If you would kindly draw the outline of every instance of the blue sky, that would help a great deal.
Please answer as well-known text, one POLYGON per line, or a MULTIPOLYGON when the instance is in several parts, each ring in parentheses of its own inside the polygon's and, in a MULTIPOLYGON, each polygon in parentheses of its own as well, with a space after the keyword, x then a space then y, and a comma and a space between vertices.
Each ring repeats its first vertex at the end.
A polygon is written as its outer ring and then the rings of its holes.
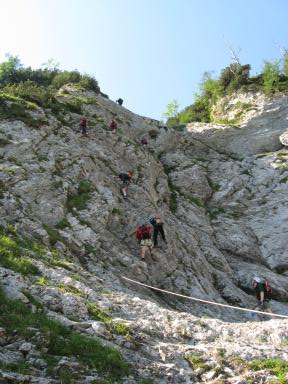
POLYGON ((114 100, 121 96, 124 100, 124 106, 136 113, 159 119, 171 100, 177 99, 181 109, 193 102, 193 95, 197 90, 204 71, 214 71, 215 75, 232 61, 229 51, 229 44, 236 50, 241 49, 239 56, 242 64, 251 63, 253 73, 261 72, 263 61, 282 57, 279 46, 288 48, 288 29, 287 24, 288 0, 190 0, 0 0, 1 13, 0 34, 0 60, 4 61, 6 52, 19 56, 25 66, 39 67, 51 58, 60 63, 60 69, 77 69, 81 72, 93 75, 98 81, 102 91, 114 100))

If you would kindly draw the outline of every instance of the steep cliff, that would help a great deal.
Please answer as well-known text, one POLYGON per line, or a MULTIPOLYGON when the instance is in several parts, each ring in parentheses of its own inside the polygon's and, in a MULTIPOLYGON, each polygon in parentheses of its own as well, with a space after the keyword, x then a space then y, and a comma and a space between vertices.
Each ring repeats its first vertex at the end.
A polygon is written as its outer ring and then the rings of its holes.
MULTIPOLYGON (((211 382, 216 379, 231 383, 241 382, 240 377, 252 377, 253 382, 270 379, 266 372, 252 373, 249 361, 260 357, 287 359, 287 320, 272 320, 261 323, 251 323, 251 314, 224 308, 206 305, 149 290, 123 280, 122 276, 185 295, 253 309, 256 303, 251 287, 251 279, 255 274, 267 277, 273 287, 273 312, 288 315, 288 258, 286 249, 288 200, 288 152, 278 138, 287 130, 287 95, 282 95, 269 100, 260 95, 237 95, 218 106, 223 120, 232 120, 234 125, 190 123, 184 131, 166 130, 154 120, 136 115, 106 98, 65 85, 56 98, 65 106, 76 99, 82 103, 82 113, 88 120, 88 136, 82 136, 78 129, 81 115, 64 109, 58 113, 26 105, 25 118, 13 119, 6 114, 0 121, 1 164, 1 266, 1 287, 10 298, 22 300, 28 308, 56 320, 85 335, 96 336, 113 347, 117 346, 130 366, 130 373, 119 363, 118 374, 80 360, 77 352, 52 353, 51 347, 41 350, 41 338, 50 338, 33 324, 32 336, 11 330, 3 321, 0 360, 3 366, 0 376, 5 381, 91 383, 106 377, 107 382, 146 383, 178 383, 211 382), (153 256, 141 261, 135 235, 137 226, 156 213, 164 219, 168 244, 153 250, 153 256), (134 171, 133 181, 128 190, 128 200, 123 199, 119 184, 114 176, 129 169, 134 171), (119 126, 115 134, 109 131, 110 120, 114 118, 119 126), (26 363, 26 370, 17 375, 15 366, 26 363), (148 137, 148 146, 140 146, 140 139, 148 137), (54 361, 47 362, 52 354, 54 361)), ((13 107, 16 102, 7 100, 1 106, 6 110, 13 107)))

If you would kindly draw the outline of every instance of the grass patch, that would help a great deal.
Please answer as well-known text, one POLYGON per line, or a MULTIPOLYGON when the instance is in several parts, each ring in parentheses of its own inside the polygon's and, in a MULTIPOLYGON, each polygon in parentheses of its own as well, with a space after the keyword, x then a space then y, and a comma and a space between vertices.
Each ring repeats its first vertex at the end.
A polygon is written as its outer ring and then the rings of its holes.
POLYGON ((173 172, 177 167, 178 166, 174 165, 163 164, 163 169, 165 174, 168 175, 169 175, 169 173, 173 172))
POLYGON ((281 384, 287 384, 287 378, 285 377, 288 372, 288 362, 280 359, 274 358, 270 359, 268 359, 262 360, 263 359, 252 360, 249 364, 249 368, 255 371, 262 370, 266 369, 270 373, 276 376, 281 384))
POLYGON ((69 211, 72 211, 73 209, 82 210, 86 208, 91 196, 91 192, 94 190, 90 182, 86 180, 83 180, 79 182, 77 193, 68 195, 66 203, 66 206, 69 211))
POLYGON ((45 224, 44 223, 43 227, 46 231, 49 237, 49 241, 52 246, 54 246, 58 241, 60 242, 64 242, 64 238, 59 234, 57 230, 45 224))
POLYGON ((85 298, 86 296, 86 294, 79 289, 73 286, 64 284, 59 284, 58 287, 59 290, 64 293, 69 293, 74 295, 78 297, 85 298))
MULTIPOLYGON (((6 371, 11 371, 15 373, 23 374, 24 375, 28 375, 32 373, 32 369, 33 369, 30 364, 25 362, 13 363, 8 363, 0 362, 0 369, 6 371)), ((26 382, 22 383, 25 384, 25 383, 26 382)))
POLYGON ((111 212, 112 214, 117 215, 121 215, 122 211, 119 209, 115 207, 114 206, 111 212))
POLYGON ((216 182, 214 182, 211 178, 207 177, 208 184, 212 190, 213 192, 217 192, 220 188, 220 184, 216 182))
POLYGON ((190 364, 193 369, 194 370, 198 368, 204 369, 206 371, 210 370, 212 368, 207 364, 206 364, 203 358, 197 355, 191 354, 189 354, 185 356, 185 358, 190 364))
POLYGON ((22 292, 28 299, 30 303, 34 305, 37 309, 41 309, 41 311, 44 307, 42 303, 36 299, 35 298, 31 293, 25 290, 22 290, 22 292))
POLYGON ((210 220, 216 219, 219 216, 217 215, 223 214, 225 213, 225 209, 222 207, 217 207, 219 208, 214 208, 209 211, 208 213, 210 220))
POLYGON ((70 225, 67 219, 65 218, 64 218, 58 222, 55 226, 57 229, 63 229, 67 227, 70 227, 70 225))
POLYGON ((139 384, 154 384, 154 381, 152 379, 148 378, 142 378, 139 380, 139 384))
POLYGON ((202 201, 200 201, 202 200, 196 197, 190 197, 188 198, 191 203, 200 207, 204 207, 204 205, 202 201))
POLYGON ((37 285, 44 286, 48 286, 49 284, 49 280, 45 277, 42 276, 35 280, 34 284, 37 285))
POLYGON ((168 176, 168 186, 170 190, 169 201, 169 206, 170 210, 172 213, 176 213, 177 211, 178 204, 177 201, 177 190, 168 176))
POLYGON ((111 323, 112 321, 111 316, 109 315, 98 306, 97 304, 87 301, 86 304, 87 310, 89 315, 92 319, 101 321, 105 323, 111 323))
POLYGON ((18 97, 14 97, 0 92, 0 117, 3 119, 13 119, 22 121, 25 124, 29 126, 34 128, 38 128, 47 123, 46 119, 36 119, 31 116, 27 109, 33 109, 32 106, 33 104, 26 101, 18 97))
POLYGON ((46 357, 62 356, 73 357, 89 369, 94 369, 112 382, 114 382, 129 374, 128 364, 123 359, 118 351, 110 347, 101 345, 99 341, 93 338, 89 338, 76 333, 57 322, 49 319, 43 313, 33 313, 20 301, 8 299, 0 289, 0 304, 1 308, 0 319, 0 326, 5 328, 7 333, 12 334, 15 330, 20 337, 27 338, 33 336, 33 328, 36 328, 45 338, 48 351, 46 357))
POLYGON ((5 233, 3 230, 0 230, 0 252, 1 256, 0 260, 0 264, 2 267, 10 269, 23 275, 34 275, 39 274, 39 270, 34 264, 31 258, 31 253, 26 249, 21 247, 21 241, 20 243, 10 235, 5 233))
POLYGON ((112 323, 110 327, 111 332, 118 335, 124 336, 128 336, 130 335, 130 331, 129 327, 125 324, 124 323, 120 323, 116 322, 118 323, 112 323))

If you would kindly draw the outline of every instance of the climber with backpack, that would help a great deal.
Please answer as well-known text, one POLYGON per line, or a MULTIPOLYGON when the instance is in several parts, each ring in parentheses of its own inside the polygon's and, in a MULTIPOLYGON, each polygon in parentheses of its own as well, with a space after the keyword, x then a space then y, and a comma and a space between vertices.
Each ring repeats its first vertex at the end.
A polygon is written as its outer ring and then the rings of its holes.
POLYGON ((112 133, 116 133, 117 125, 116 121, 113 119, 112 119, 110 123, 110 126, 109 126, 112 132, 112 133))
POLYGON ((81 130, 81 133, 86 136, 87 134, 87 120, 86 118, 82 118, 80 121, 79 126, 81 130))
POLYGON ((123 99, 122 98, 118 98, 116 101, 116 103, 118 103, 121 107, 123 103, 123 99))
POLYGON ((272 313, 272 310, 270 304, 270 296, 272 292, 272 289, 267 279, 265 278, 263 279, 257 276, 254 276, 252 280, 252 287, 255 291, 258 302, 257 306, 253 309, 257 310, 272 313))
POLYGON ((152 226, 147 223, 143 223, 140 227, 139 226, 136 232, 136 238, 140 246, 140 256, 143 261, 145 258, 146 252, 149 251, 151 257, 152 253, 153 243, 151 238, 152 236, 152 226))
POLYGON ((157 247, 158 245, 158 240, 157 242, 158 234, 159 233, 160 233, 163 241, 167 244, 163 226, 164 224, 160 216, 155 216, 149 219, 150 224, 152 224, 153 228, 153 242, 154 247, 157 247))
POLYGON ((127 197, 127 193, 128 187, 131 182, 132 176, 133 176, 133 172, 134 171, 130 170, 126 173, 121 173, 117 176, 113 176, 115 177, 122 182, 121 192, 123 196, 124 199, 128 198, 127 197))

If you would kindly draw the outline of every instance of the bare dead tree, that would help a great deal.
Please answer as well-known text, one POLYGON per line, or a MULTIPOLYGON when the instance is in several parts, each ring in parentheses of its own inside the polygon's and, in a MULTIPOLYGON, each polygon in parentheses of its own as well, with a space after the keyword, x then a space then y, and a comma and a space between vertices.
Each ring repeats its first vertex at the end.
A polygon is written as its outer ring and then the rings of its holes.
POLYGON ((282 46, 276 41, 274 44, 280 49, 280 53, 281 52, 283 56, 288 56, 288 50, 287 48, 282 46))

